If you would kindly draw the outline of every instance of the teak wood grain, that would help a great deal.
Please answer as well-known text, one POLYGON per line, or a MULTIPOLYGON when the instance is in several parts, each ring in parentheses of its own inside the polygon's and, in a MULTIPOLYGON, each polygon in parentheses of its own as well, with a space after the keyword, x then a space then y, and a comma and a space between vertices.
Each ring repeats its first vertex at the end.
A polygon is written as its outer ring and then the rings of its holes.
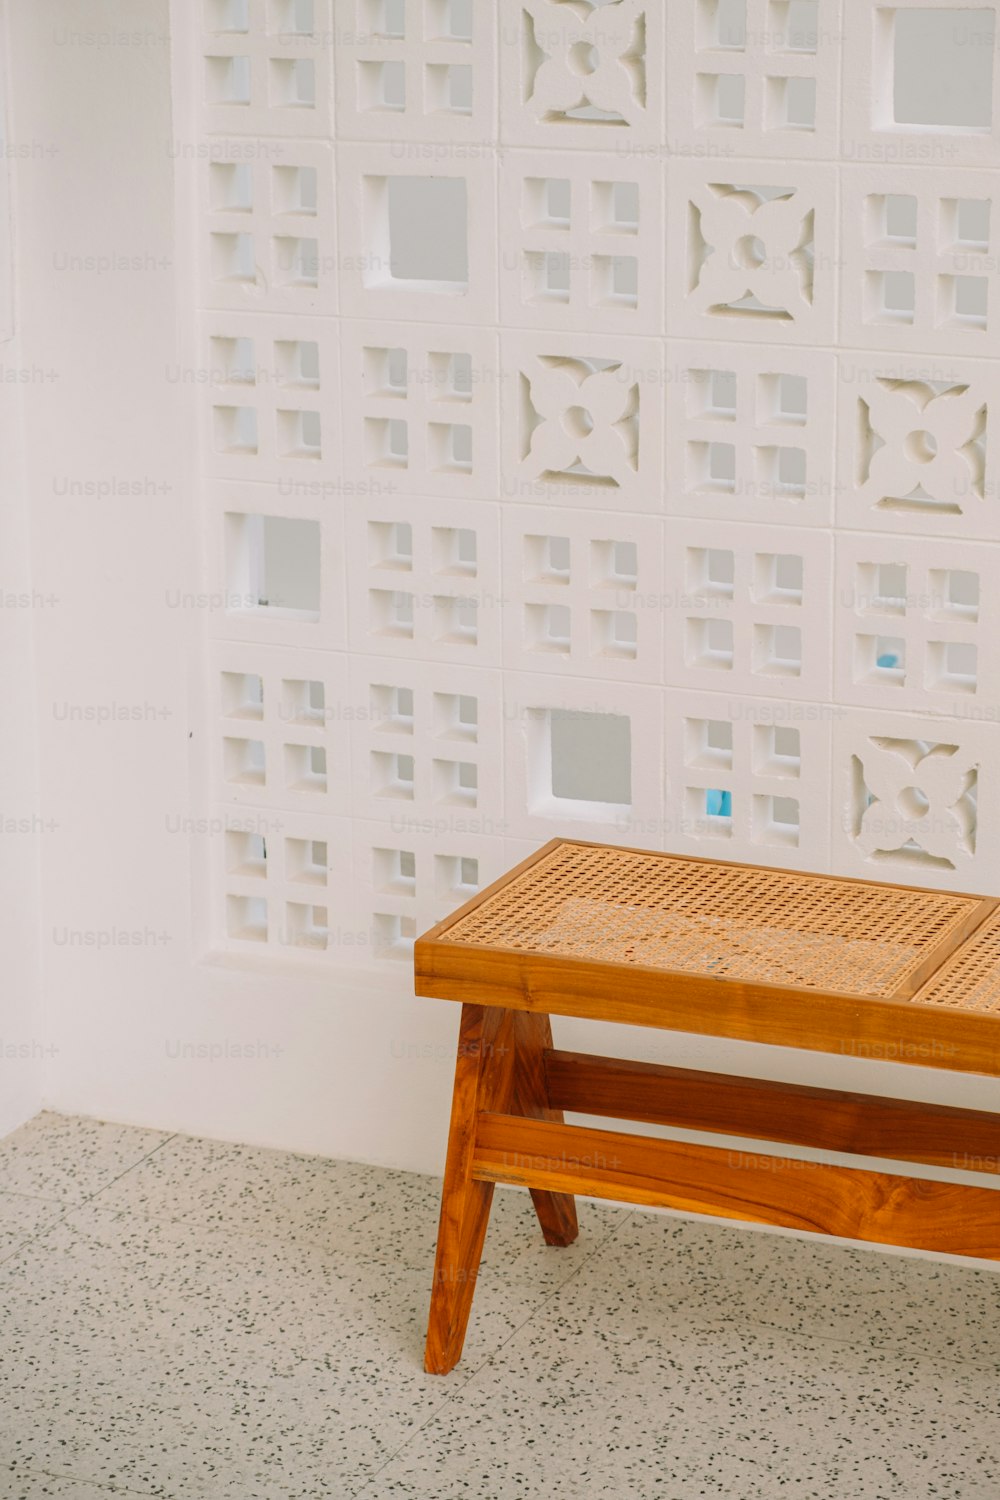
POLYGON ((552 1049, 545 1057, 547 1088, 553 1104, 566 1111, 812 1147, 838 1152, 1000 1174, 1000 1114, 708 1072, 552 1049))
MULTIPOLYGON (((415 944, 416 993, 462 1002, 462 1012, 426 1357, 428 1371, 448 1372, 460 1357, 496 1181, 528 1188, 547 1243, 564 1247, 577 1236, 576 1193, 861 1240, 1000 1260, 1000 1192, 992 1188, 791 1159, 773 1152, 736 1151, 565 1124, 567 1111, 992 1174, 1000 1173, 1000 1114, 561 1051, 554 1049, 549 1015, 565 1014, 1000 1077, 1000 1016, 958 1008, 837 993, 494 946, 452 942, 441 934, 559 847, 559 840, 545 846, 415 944)), ((969 913, 907 978, 906 994, 923 985, 999 905, 974 896, 969 913)))
POLYGON ((745 1152, 487 1113, 479 1118, 472 1170, 478 1179, 590 1195, 884 1244, 899 1244, 939 1252, 1000 1260, 1000 1195, 997 1190, 745 1152))

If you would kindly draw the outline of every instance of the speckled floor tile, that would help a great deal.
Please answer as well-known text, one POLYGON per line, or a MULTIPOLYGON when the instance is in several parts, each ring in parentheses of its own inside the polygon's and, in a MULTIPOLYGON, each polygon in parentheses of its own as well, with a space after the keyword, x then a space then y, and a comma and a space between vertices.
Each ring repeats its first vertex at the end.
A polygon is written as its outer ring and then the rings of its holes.
MULTIPOLYGON (((598 1495, 616 1474, 625 1493, 686 1497, 704 1494, 846 1496, 856 1500, 962 1495, 962 1488, 992 1484, 1000 1494, 1000 1412, 978 1374, 888 1354, 781 1333, 773 1337, 719 1325, 676 1329, 668 1318, 612 1341, 592 1320, 592 1301, 577 1302, 575 1280, 537 1314, 494 1361, 478 1372, 379 1474, 371 1492, 440 1499, 453 1495, 598 1495), (588 1479, 553 1489, 548 1472, 530 1460, 543 1454, 572 1455, 588 1479)), ((615 1286, 607 1286, 603 1316, 628 1320, 628 1309, 615 1309, 615 1286)))
MULTIPOLYGON (((437 1232, 441 1184, 437 1178, 344 1162, 175 1136, 101 1195, 101 1206, 267 1238, 279 1235, 286 1244, 315 1245, 361 1255, 394 1268, 404 1264, 420 1270, 432 1265, 437 1232)), ((537 1250, 540 1243, 524 1192, 497 1190, 485 1258, 537 1250)), ((624 1220, 628 1211, 609 1205, 588 1205, 584 1239, 624 1220)))
POLYGON ((0 1266, 0 1500, 93 1500, 118 1493, 158 1500, 381 1500, 381 1496, 499 1500, 773 1500, 996 1500, 1000 1492, 1000 1278, 981 1272, 581 1203, 581 1240, 563 1252, 544 1247, 527 1194, 498 1191, 464 1357, 448 1378, 425 1376, 422 1365, 440 1183, 413 1175, 46 1116, 0 1146, 0 1166, 10 1163, 17 1184, 0 1196, 0 1246, 25 1236, 0 1266))
POLYGON ((1000 1274, 948 1264, 693 1221, 637 1212, 604 1248, 599 1265, 587 1270, 601 1282, 607 1275, 629 1295, 681 1315, 756 1324, 763 1328, 895 1349, 1000 1374, 1000 1274))
POLYGON ((0 1142, 0 1190, 56 1200, 69 1204, 79 1204, 111 1184, 116 1178, 140 1162, 152 1150, 170 1138, 169 1132, 115 1125, 99 1121, 44 1112, 0 1142))
POLYGON ((12 1255, 26 1242, 62 1217, 65 1211, 64 1206, 55 1200, 32 1197, 18 1193, 0 1191, 0 1262, 12 1255))
MULTIPOLYGON (((71 1211, 64 1221, 5 1266, 0 1277, 0 1319, 7 1345, 0 1363, 0 1402, 26 1433, 18 1448, 26 1463, 57 1468, 68 1441, 86 1453, 94 1421, 125 1422, 125 1433, 109 1455, 98 1445, 88 1458, 87 1478, 110 1482, 120 1477, 120 1453, 136 1421, 145 1432, 146 1413, 132 1404, 138 1390, 156 1413, 160 1436, 170 1435, 192 1463, 177 1482, 179 1494, 213 1494, 222 1481, 242 1484, 247 1457, 266 1463, 277 1433, 292 1473, 318 1451, 331 1474, 364 1474, 385 1461, 530 1315, 532 1310, 595 1251, 608 1217, 582 1204, 583 1236, 574 1248, 523 1251, 520 1240, 531 1237, 532 1208, 526 1195, 509 1194, 498 1239, 510 1251, 481 1274, 463 1369, 444 1380, 424 1374, 421 1361, 433 1265, 391 1267, 309 1244, 233 1234, 198 1224, 113 1212, 94 1203, 71 1211), (55 1424, 33 1421, 44 1411, 59 1413, 55 1424)), ((128 1468, 126 1477, 148 1484, 156 1477, 142 1466, 128 1468)))
POLYGON ((39 1474, 27 1474, 21 1479, 11 1478, 8 1488, 4 1488, 5 1477, 0 1467, 0 1495, 6 1500, 51 1500, 88 1500, 113 1500, 116 1495, 126 1497, 144 1492, 94 1485, 88 1482, 39 1474))

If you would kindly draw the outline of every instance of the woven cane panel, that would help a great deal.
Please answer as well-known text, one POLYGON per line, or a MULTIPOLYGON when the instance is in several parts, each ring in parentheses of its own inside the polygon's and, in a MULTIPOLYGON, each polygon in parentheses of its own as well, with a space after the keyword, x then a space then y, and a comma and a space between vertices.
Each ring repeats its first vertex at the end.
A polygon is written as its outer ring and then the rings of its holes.
POLYGON ((706 976, 890 998, 939 944, 947 940, 976 907, 975 899, 837 881, 610 849, 564 844, 441 934, 444 940, 578 958, 677 970, 706 976))
POLYGON ((913 997, 913 1002, 987 1014, 1000 1015, 1000 911, 987 921, 937 972, 913 997))

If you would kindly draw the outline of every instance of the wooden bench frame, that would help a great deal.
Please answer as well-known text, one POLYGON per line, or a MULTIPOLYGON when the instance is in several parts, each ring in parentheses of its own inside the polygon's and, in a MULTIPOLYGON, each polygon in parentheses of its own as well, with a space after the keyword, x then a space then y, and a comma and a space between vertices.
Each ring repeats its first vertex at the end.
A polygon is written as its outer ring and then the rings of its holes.
MULTIPOLYGON (((565 1111, 990 1174, 1000 1174, 1000 1114, 559 1051, 553 1047, 550 1014, 571 1015, 1000 1076, 1000 1015, 830 993, 448 940, 443 933, 564 844, 602 847, 555 839, 416 941, 415 986, 417 995, 460 1001, 462 1011, 425 1362, 427 1371, 446 1374, 460 1359, 496 1182, 528 1187, 547 1244, 565 1247, 577 1237, 575 1193, 936 1252, 1000 1260, 1000 1196, 998 1189, 682 1142, 564 1123, 565 1111)), ((967 896, 974 905, 959 931, 912 976, 907 993, 914 993, 993 913, 999 902, 967 896)))

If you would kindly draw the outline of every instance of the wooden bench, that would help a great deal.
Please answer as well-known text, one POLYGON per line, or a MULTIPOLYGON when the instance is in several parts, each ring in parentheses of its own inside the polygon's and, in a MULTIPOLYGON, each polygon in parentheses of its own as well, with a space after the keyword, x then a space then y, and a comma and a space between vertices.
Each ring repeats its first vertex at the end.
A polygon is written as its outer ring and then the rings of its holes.
POLYGON ((527 1186, 548 1245, 566 1246, 577 1236, 575 1193, 945 1253, 1000 1259, 1000 1193, 995 1189, 565 1124, 566 1111, 992 1174, 1000 1172, 1000 1114, 744 1078, 554 1050, 549 1015, 564 1014, 1000 1077, 1000 901, 975 897, 555 839, 415 943, 416 993, 463 1003, 425 1363, 430 1372, 447 1373, 460 1359, 495 1183, 527 1186))

